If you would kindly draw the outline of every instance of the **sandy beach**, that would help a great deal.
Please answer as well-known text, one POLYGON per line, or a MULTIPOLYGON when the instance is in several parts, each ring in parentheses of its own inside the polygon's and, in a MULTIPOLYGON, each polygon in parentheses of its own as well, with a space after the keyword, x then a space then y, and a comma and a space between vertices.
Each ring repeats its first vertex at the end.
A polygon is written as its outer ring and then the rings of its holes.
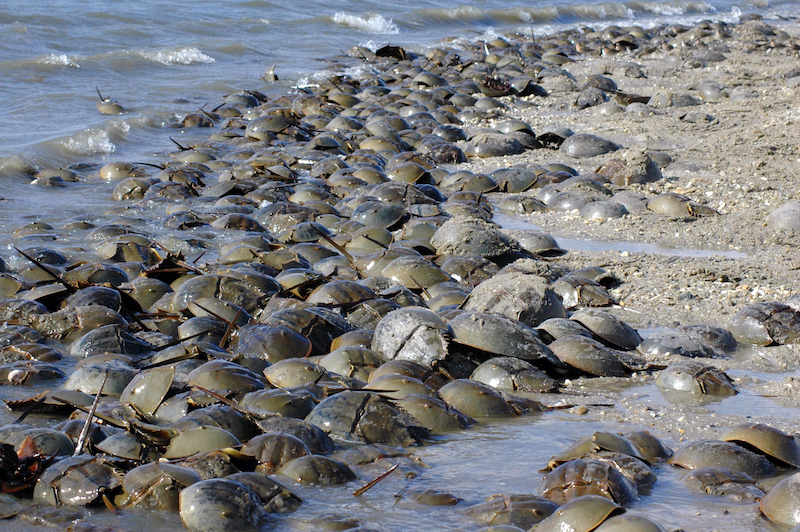
MULTIPOLYGON (((524 218, 554 236, 593 241, 593 248, 602 248, 602 241, 609 241, 609 251, 572 250, 558 261, 574 269, 598 265, 617 275, 623 283, 610 292, 620 303, 612 312, 639 329, 698 324, 726 327, 732 315, 746 304, 761 301, 783 301, 797 292, 800 263, 800 234, 790 230, 774 230, 765 221, 776 208, 799 199, 800 139, 798 96, 800 89, 800 63, 796 49, 753 49, 751 29, 734 28, 731 38, 716 42, 724 51, 722 61, 692 63, 692 50, 675 54, 684 60, 676 66, 659 53, 637 58, 613 56, 578 61, 561 66, 575 78, 570 85, 578 88, 590 75, 610 75, 625 93, 656 97, 660 95, 690 95, 693 106, 642 106, 610 114, 592 107, 580 110, 575 107, 576 93, 566 89, 564 79, 542 85, 550 91, 548 98, 527 98, 532 106, 511 106, 507 115, 528 121, 538 133, 554 126, 565 126, 577 133, 590 133, 616 142, 625 148, 666 153, 673 162, 662 168, 663 180, 610 189, 635 191, 651 198, 666 191, 683 194, 720 212, 715 216, 674 218, 645 209, 618 218, 601 220, 583 220, 577 212, 536 212, 524 218), (615 250, 618 241, 661 245, 665 254, 615 250), (720 84, 724 97, 704 100, 697 88, 710 81, 720 84), (644 77, 617 76, 632 62, 641 67, 644 77), (692 250, 720 251, 725 253, 703 257, 693 256, 692 250)), ((582 174, 594 171, 617 153, 579 159, 546 150, 532 150, 520 155, 472 160, 464 166, 478 173, 511 166, 529 167, 556 162, 575 167, 582 174)), ((799 353, 794 345, 759 348, 757 355, 718 361, 723 367, 757 371, 795 371, 799 353)), ((743 377, 744 387, 794 408, 800 406, 794 375, 775 382, 743 377)), ((714 434, 708 427, 671 421, 657 424, 659 429, 669 432, 700 430, 706 437, 714 434)), ((787 420, 766 419, 793 433, 797 426, 787 420)), ((781 24, 780 28, 797 39, 800 27, 781 24)), ((535 197, 539 190, 523 193, 535 197)))
MULTIPOLYGON (((800 231, 780 230, 767 223, 768 216, 785 203, 800 202, 800 24, 755 18, 728 28, 706 24, 693 28, 676 28, 672 37, 653 41, 651 48, 620 52, 579 48, 537 80, 548 96, 502 96, 497 98, 507 108, 465 115, 461 127, 467 138, 453 143, 470 154, 474 149, 471 139, 479 133, 511 119, 525 120, 537 135, 559 127, 615 142, 621 149, 597 156, 571 157, 559 149, 526 149, 522 153, 500 157, 470 157, 468 163, 442 164, 450 172, 490 173, 503 168, 535 169, 549 164, 565 164, 583 175, 593 174, 619 158, 645 156, 660 168, 661 178, 639 185, 592 184, 577 190, 590 195, 626 192, 640 197, 623 216, 589 220, 578 211, 543 209, 529 214, 500 214, 500 204, 511 195, 497 191, 486 194, 506 234, 521 239, 534 226, 555 237, 567 251, 561 256, 535 257, 542 271, 552 273, 598 266, 619 280, 607 290, 614 304, 605 308, 646 337, 670 328, 699 325, 727 328, 733 315, 753 302, 784 302, 798 293, 800 231), (580 87, 600 76, 612 79, 617 88, 603 92, 608 102, 583 108, 576 104, 580 87), (671 216, 645 207, 665 192, 685 195, 693 202, 685 215, 671 216)), ((189 376, 207 361, 226 363, 228 357, 244 366, 230 379, 242 387, 227 395, 229 404, 243 399, 244 393, 281 386, 269 378, 270 359, 266 340, 257 356, 246 350, 247 337, 231 335, 231 321, 267 329, 283 325, 274 316, 289 308, 299 313, 317 304, 336 316, 327 325, 342 322, 336 337, 352 326, 343 317, 355 306, 397 291, 386 290, 406 282, 401 301, 431 296, 416 279, 371 280, 357 268, 358 261, 340 249, 352 241, 345 224, 354 211, 358 196, 347 195, 349 187, 367 186, 340 172, 339 188, 326 182, 343 169, 352 146, 339 143, 333 133, 317 145, 305 126, 333 122, 324 114, 325 105, 343 115, 356 94, 363 99, 384 97, 379 86, 370 93, 367 73, 360 84, 343 78, 350 91, 340 91, 331 78, 324 106, 300 91, 269 103, 243 91, 229 97, 227 116, 194 113, 193 122, 209 128, 182 126, 183 148, 165 156, 165 168, 87 167, 76 179, 83 183, 101 178, 128 184, 118 208, 97 216, 97 225, 73 220, 61 227, 44 229, 45 244, 66 236, 65 254, 70 256, 54 268, 71 283, 83 265, 104 253, 103 260, 126 263, 111 274, 112 284, 130 274, 159 268, 166 247, 183 252, 191 265, 177 261, 152 275, 175 283, 175 271, 188 275, 126 320, 121 315, 130 310, 121 305, 102 319, 137 336, 118 343, 117 360, 107 361, 103 350, 79 339, 70 345, 65 338, 85 338, 90 328, 71 324, 52 334, 52 341, 73 359, 91 359, 99 365, 120 364, 131 378, 143 369, 179 367, 165 379, 160 400, 152 404, 145 420, 176 427, 180 421, 159 419, 156 411, 164 397, 198 386, 189 376), (198 333, 214 345, 173 359, 157 360, 156 345, 167 344, 180 321, 203 318, 214 327, 198 333), (227 320, 198 305, 182 284, 212 275, 238 286, 224 296, 236 302, 216 308, 227 320), (362 290, 354 301, 329 300, 307 294, 327 280, 349 282, 349 290, 362 290), (332 237, 316 238, 325 227, 301 241, 301 225, 315 219, 329 223, 332 237), (249 127, 256 120, 267 117, 283 122, 273 132, 249 127), (302 283, 280 286, 279 270, 292 267, 302 283), (235 272, 236 262, 260 262, 261 271, 235 272), (90 233, 94 241, 82 249, 76 242, 90 233), (302 191, 293 200, 281 195, 294 187, 302 191), (296 206, 296 219, 276 209, 296 206), (301 251, 323 258, 312 264, 301 251), (112 178, 101 175, 111 171, 130 174, 112 178), (352 204, 340 203, 337 194, 354 200, 352 204), (269 224, 288 224, 278 233, 269 224), (103 247, 103 239, 123 247, 103 247), (237 115, 236 101, 247 115, 237 115), (316 264, 334 258, 315 272, 316 264), (249 286, 240 277, 252 275, 249 286)), ((626 431, 648 430, 676 449, 693 440, 717 439, 728 429, 746 421, 757 421, 796 435, 800 413, 800 371, 798 345, 740 346, 729 354, 703 360, 730 374, 738 395, 717 402, 695 397, 676 401, 654 386, 659 371, 680 354, 649 367, 626 367, 627 376, 561 378, 560 393, 531 393, 525 396, 557 408, 531 417, 508 415, 511 420, 485 419, 474 429, 435 435, 432 441, 414 449, 414 460, 401 452, 380 456, 373 461, 351 463, 356 472, 333 488, 293 482, 298 495, 296 516, 279 519, 269 516, 280 530, 312 529, 318 517, 346 510, 349 516, 379 528, 388 514, 385 531, 413 523, 425 515, 425 530, 437 529, 438 520, 453 525, 448 529, 469 531, 478 527, 462 508, 484 500, 494 492, 540 492, 541 470, 550 456, 595 430, 626 431), (448 508, 439 513, 403 498, 408 490, 432 487, 453 494, 455 510, 448 508), (402 464, 405 476, 396 475, 380 485, 366 499, 353 499, 352 486, 342 487, 355 478, 367 481, 386 469, 391 460, 402 464)), ((664 524, 668 530, 773 530, 760 517, 753 501, 696 500, 694 495, 678 483, 683 471, 662 461, 656 467, 660 483, 633 503, 634 510, 664 524), (688 509, 686 515, 673 515, 672 505, 676 499, 688 509)), ((294 351, 325 356, 334 336, 329 339, 310 326, 294 351)), ((371 335, 386 314, 365 317, 363 330, 347 338, 365 350, 377 353, 379 344, 371 335)), ((384 227, 394 227, 375 253, 384 253, 393 237, 396 245, 405 230, 391 224, 412 220, 408 188, 402 198, 398 218, 384 227)), ((366 384, 321 368, 315 386, 319 381, 337 391, 366 384)), ((98 510, 86 519, 126 531, 125 516, 98 510)), ((431 227, 444 222, 437 205, 422 193, 414 216, 433 211, 431 227)), ((437 251, 433 238, 411 245, 427 251, 412 258, 420 270, 437 251)), ((159 514, 154 530, 169 530, 182 525, 176 512, 159 514)), ((15 318, 47 331, 44 305, 35 319, 7 310, 15 318)), ((29 226, 19 233, 25 244, 38 244, 42 228, 29 226)), ((336 134, 365 144, 372 135, 343 128, 336 134)), ((347 452, 355 440, 338 440, 335 457, 347 460, 347 452)), ((440 311, 453 321, 471 302, 440 311)), ((355 429, 367 403, 364 399, 346 436, 355 438, 355 429)), ((543 188, 514 193, 521 198, 543 198, 543 188)), ((354 164, 379 160, 371 152, 349 160, 354 164)), ((478 211, 482 195, 457 207, 478 211)), ((13 530, 26 530, 25 512, 12 522, 13 530)), ((258 432, 255 410, 241 423, 258 432)), ((361 397, 372 396, 388 410, 390 403, 371 389, 361 397)), ((167 453, 163 433, 150 450, 167 453)), ((385 147, 401 137, 395 131, 379 140, 385 147)), ((133 415, 110 407, 102 412, 109 417, 133 415)), ((191 410, 216 402, 218 395, 191 405, 191 410)), ((501 262, 513 255, 509 250, 488 256, 501 262)), ((134 523, 144 523, 148 517, 130 510, 134 523)), ((429 335, 416 351, 433 350, 429 335)), ((415 438, 379 442, 406 446, 415 438)), ((404 98, 410 94, 411 80, 403 80, 404 98)), ((225 298, 214 291, 204 304, 225 298)), ((454 339, 437 332, 456 351, 454 339)), ((771 488, 781 477, 773 476, 764 485, 771 488)), ((35 418, 40 425, 52 424, 47 417, 35 418)), ((356 60, 337 58, 347 68, 356 60)), ((191 454, 169 456, 175 463, 191 454)), ((385 67, 391 60, 370 58, 385 67)), ((257 421, 274 421, 271 412, 257 421)), ((324 125, 313 131, 318 142, 324 125)), ((86 287, 66 284, 67 291, 86 287)), ((246 437, 223 440, 245 443, 246 437)), ((349 248, 358 260, 360 248, 349 248)), ((322 356, 312 356, 311 361, 322 363, 322 356)), ((464 299, 471 288, 463 283, 464 299)), ((308 416, 313 419, 311 398, 308 416)))

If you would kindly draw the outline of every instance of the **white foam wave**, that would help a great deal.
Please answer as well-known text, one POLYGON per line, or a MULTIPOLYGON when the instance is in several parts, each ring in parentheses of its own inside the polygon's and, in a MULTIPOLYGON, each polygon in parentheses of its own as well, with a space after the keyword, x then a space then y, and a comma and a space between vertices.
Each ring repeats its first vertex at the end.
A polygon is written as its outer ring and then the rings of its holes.
POLYGON ((116 149, 116 145, 112 142, 108 133, 103 130, 91 129, 93 130, 83 131, 65 139, 60 140, 59 144, 67 151, 77 155, 83 156, 100 155, 113 153, 116 149))
POLYGON ((673 1, 639 2, 629 2, 628 4, 634 11, 638 11, 664 17, 676 17, 691 14, 713 13, 717 11, 714 6, 704 1, 680 0, 673 1))
POLYGON ((195 47, 181 47, 183 48, 166 49, 151 51, 143 51, 137 52, 140 56, 147 60, 164 65, 170 65, 179 64, 186 65, 200 63, 205 63, 207 64, 216 62, 214 58, 205 54, 195 47))
POLYGON ((103 127, 96 127, 77 132, 65 138, 60 139, 56 142, 65 151, 81 156, 103 155, 115 152, 117 147, 113 139, 122 140, 132 127, 123 120, 113 120, 105 123, 103 127))
POLYGON ((333 22, 340 25, 352 28, 365 33, 376 34, 396 34, 400 33, 399 27, 390 19, 386 19, 381 14, 369 13, 362 17, 341 12, 337 12, 333 18, 333 22))
POLYGON ((37 59, 36 62, 40 64, 48 65, 65 66, 73 68, 80 68, 80 65, 71 59, 68 55, 64 54, 48 54, 37 59))

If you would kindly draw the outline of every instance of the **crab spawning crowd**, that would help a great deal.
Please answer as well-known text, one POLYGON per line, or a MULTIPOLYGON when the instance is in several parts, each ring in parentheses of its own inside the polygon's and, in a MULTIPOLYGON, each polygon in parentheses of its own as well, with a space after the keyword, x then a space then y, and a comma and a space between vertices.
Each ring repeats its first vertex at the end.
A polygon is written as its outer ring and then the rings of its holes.
MULTIPOLYGON (((594 431, 550 459, 526 449, 522 460, 543 471, 528 493, 497 493, 499 486, 487 486, 484 502, 467 503, 447 491, 416 489, 414 479, 427 473, 414 448, 445 444, 452 434, 504 418, 607 408, 608 394, 582 396, 565 385, 572 380, 597 383, 650 375, 666 396, 723 397, 738 394, 734 381, 713 362, 730 356, 738 344, 791 344, 800 336, 799 302, 763 302, 742 306, 724 328, 693 323, 643 336, 615 314, 609 288, 621 283, 614 273, 595 266, 570 269, 556 241, 543 232, 505 230, 493 222, 493 211, 580 210, 581 216, 610 218, 641 207, 648 200, 628 186, 659 181, 666 155, 625 149, 601 137, 556 128, 536 134, 525 121, 503 118, 507 108, 551 97, 541 81, 570 77, 560 65, 607 53, 632 60, 681 46, 713 60, 735 27, 704 21, 693 27, 575 29, 544 38, 513 34, 485 42, 451 42, 419 54, 396 46, 352 49, 350 60, 369 67, 271 98, 253 90, 229 95, 220 107, 186 116, 180 126, 195 133, 210 130, 207 140, 182 144, 158 169, 123 162, 38 172, 36 182, 51 185, 97 176, 118 182, 112 196, 123 205, 117 223, 73 222, 61 229, 37 222, 15 230, 15 260, 1 263, 0 375, 13 422, 0 427, 0 518, 79 531, 110 530, 87 520, 101 513, 173 512, 191 532, 239 532, 286 527, 293 530, 397 529, 390 520, 366 526, 348 514, 292 518, 293 513, 339 484, 354 490, 348 512, 386 477, 405 473, 409 484, 400 496, 427 507, 458 506, 459 521, 440 523, 442 529, 512 531, 666 531, 645 511, 625 508, 648 497, 662 470, 685 468, 681 489, 737 499, 752 512, 750 519, 788 530, 800 521, 800 446, 793 436, 758 421, 728 427, 719 440, 688 441, 675 450, 646 430, 594 431), (482 174, 459 169, 460 162, 533 150, 578 158, 615 152, 594 174, 555 162, 534 167, 502 167, 482 174), (465 126, 496 118, 495 128, 465 126)), ((621 92, 610 77, 596 75, 573 95, 578 106, 647 104, 649 98, 621 92)), ((672 192, 649 199, 649 208, 672 216, 718 216, 713 208, 672 192)), ((796 41, 758 20, 743 20, 754 50, 797 50, 796 41)), ((104 98, 100 112, 120 112, 104 98)))

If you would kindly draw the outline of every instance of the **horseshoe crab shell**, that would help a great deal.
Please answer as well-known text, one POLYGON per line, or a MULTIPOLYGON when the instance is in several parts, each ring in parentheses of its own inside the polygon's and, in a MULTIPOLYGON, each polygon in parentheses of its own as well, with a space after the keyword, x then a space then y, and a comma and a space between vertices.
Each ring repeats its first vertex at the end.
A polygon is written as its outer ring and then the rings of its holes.
POLYGON ((533 529, 537 532, 561 532, 565 531, 576 532, 588 532, 593 530, 610 516, 623 511, 620 506, 607 498, 595 495, 585 495, 571 500, 560 507, 533 529))
POLYGON ((800 473, 797 473, 784 479, 774 486, 761 501, 760 506, 761 512, 770 520, 774 522, 788 527, 800 524, 800 513, 797 508, 800 508, 800 473))
POLYGON ((267 515, 257 494, 245 485, 229 479, 220 478, 200 481, 182 490, 179 497, 180 516, 185 527, 193 532, 256 532, 258 523, 267 515))
POLYGON ((764 454, 769 458, 795 468, 800 468, 800 446, 795 438, 778 429, 759 423, 746 423, 735 427, 724 433, 721 439, 725 441, 731 441, 764 454))
POLYGON ((549 318, 566 318, 566 312, 559 298, 549 286, 547 280, 539 276, 514 271, 485 280, 474 288, 463 307, 465 310, 494 313, 518 320, 531 327, 535 327, 549 318))
POLYGON ((729 328, 738 342, 763 346, 774 344, 789 344, 800 341, 800 312, 787 305, 774 302, 764 302, 748 305, 739 311, 730 319, 729 328))
POLYGON ((628 505, 638 498, 638 491, 635 485, 609 463, 591 459, 577 459, 562 464, 546 475, 542 490, 543 496, 560 505, 584 495, 597 495, 603 497, 623 506, 628 505))
POLYGON ((776 474, 777 470, 766 458, 732 442, 709 440, 701 440, 685 446, 677 451, 668 459, 668 463, 689 469, 698 469, 704 467, 724 467, 747 474, 755 478, 772 476, 776 474))
POLYGON ((407 307, 390 312, 378 324, 375 330, 371 349, 387 360, 409 360, 430 368, 434 362, 444 359, 448 352, 447 340, 452 334, 448 325, 438 316, 429 310, 419 307, 407 307))
POLYGON ((552 366, 563 367, 563 364, 540 339, 537 331, 518 320, 514 320, 501 315, 470 311, 465 311, 450 319, 448 323, 453 332, 455 342, 469 346, 496 355, 513 357, 533 362, 540 361, 552 366))

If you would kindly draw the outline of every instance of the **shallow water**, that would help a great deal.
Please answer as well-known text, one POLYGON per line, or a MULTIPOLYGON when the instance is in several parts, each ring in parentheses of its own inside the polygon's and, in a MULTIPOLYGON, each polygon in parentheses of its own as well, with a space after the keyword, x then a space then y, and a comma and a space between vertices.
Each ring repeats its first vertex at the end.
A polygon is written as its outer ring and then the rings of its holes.
POLYGON ((770 2, 740 0, 734 2, 674 0, 611 2, 564 0, 537 2, 478 0, 466 4, 449 0, 428 0, 412 3, 357 0, 342 6, 314 0, 286 5, 262 0, 226 2, 224 6, 208 0, 193 1, 191 9, 163 0, 132 2, 90 0, 82 3, 63 0, 39 4, 17 0, 7 0, 0 7, 0 97, 6 104, 0 111, 0 157, 18 155, 42 165, 63 165, 85 160, 104 160, 111 156, 140 158, 171 147, 163 129, 183 115, 234 90, 251 89, 275 92, 318 76, 327 59, 360 43, 374 48, 389 43, 415 47, 433 44, 439 38, 454 35, 470 38, 509 30, 545 34, 575 24, 607 25, 611 23, 649 25, 672 22, 689 22, 709 17, 732 21, 741 13, 755 12, 769 16, 797 14, 798 1, 784 0, 770 2), (97 89, 129 109, 122 117, 107 117, 96 113, 97 89), (259 78, 273 65, 284 82, 268 86, 259 78))
MULTIPOLYGON (((374 47, 384 44, 423 45, 445 35, 475 36, 510 29, 546 33, 570 24, 655 23, 712 17, 732 20, 738 12, 794 13, 798 2, 693 2, 685 1, 608 3, 546 2, 533 9, 528 2, 477 1, 453 10, 454 2, 416 2, 411 10, 404 3, 351 2, 346 9, 314 1, 284 6, 260 0, 225 3, 194 1, 191 12, 179 4, 150 0, 142 2, 53 2, 43 5, 11 0, 0 6, 0 95, 8 106, 0 111, 0 157, 16 155, 41 166, 86 162, 98 165, 117 159, 144 162, 161 160, 159 155, 174 148, 168 136, 190 143, 192 136, 170 127, 184 114, 239 88, 280 91, 292 84, 311 81, 324 62, 315 61, 362 42, 374 47), (95 111, 96 86, 130 109, 123 117, 105 118, 95 111), (284 82, 266 87, 258 78, 273 63, 284 82)), ((625 421, 626 407, 596 408, 584 417, 561 410, 515 420, 485 423, 462 433, 450 435, 413 452, 431 468, 416 467, 405 461, 402 468, 419 476, 411 480, 398 471, 357 500, 350 492, 392 465, 391 459, 359 470, 359 480, 341 488, 294 487, 307 501, 296 514, 275 518, 265 529, 296 530, 296 520, 325 513, 350 516, 377 530, 471 530, 477 526, 461 509, 495 493, 537 493, 543 475, 537 470, 572 442, 597 430, 625 431, 644 428, 625 421), (395 495, 409 488, 433 488, 450 492, 466 500, 453 508, 424 508, 395 495)), ((3 177, 0 217, 0 246, 11 244, 11 231, 34 220, 60 227, 78 219, 104 224, 120 220, 149 229, 158 228, 134 210, 127 212, 110 199, 111 184, 95 180, 58 189, 31 188, 23 177, 3 177)), ((632 506, 671 529, 702 530, 767 530, 755 517, 754 507, 694 494, 678 483, 682 471, 661 464, 656 488, 632 506)), ((89 521, 130 530, 170 531, 183 528, 176 514, 125 511, 118 514, 96 509, 89 521)), ((565 249, 603 249, 699 257, 723 255, 738 259, 739 252, 663 248, 645 243, 584 241, 558 238, 565 249)), ((705 407, 716 413, 737 413, 746 407, 751 415, 796 419, 800 412, 780 406, 770 399, 745 393, 705 407)), ((13 241, 20 246, 42 244, 67 247, 85 245, 85 233, 79 232, 54 242, 46 234, 13 241)), ((667 404, 654 385, 626 388, 626 396, 636 396, 638 404, 667 404)), ((23 388, 0 387, 2 399, 21 398, 61 383, 57 381, 23 388)), ((28 522, 3 522, 1 529, 16 532, 32 530, 28 522)), ((498 215, 497 220, 516 229, 533 228, 498 215)), ((9 251, 2 255, 16 268, 24 262, 9 251)), ((17 415, 5 410, 0 413, 0 424, 13 420, 17 415)), ((29 422, 48 425, 48 419, 32 417, 29 422)), ((179 235, 202 236, 201 231, 179 235)), ((170 243, 162 228, 158 234, 170 243)))
MULTIPOLYGON (((700 258, 718 256, 736 259, 747 257, 746 253, 729 250, 712 250, 688 248, 669 247, 642 242, 607 240, 576 239, 561 236, 557 233, 548 233, 556 238, 558 244, 562 249, 578 251, 615 251, 633 253, 641 253, 691 258, 700 258)), ((493 221, 506 229, 524 231, 544 231, 543 228, 527 220, 510 216, 495 212, 493 216, 493 221)))
MULTIPOLYGON (((421 467, 406 459, 383 459, 374 464, 355 468, 360 478, 346 486, 328 487, 291 486, 305 501, 294 515, 273 516, 265 526, 266 531, 310 530, 297 522, 326 514, 356 519, 365 527, 377 530, 417 530, 429 532, 444 530, 474 530, 479 524, 464 512, 466 508, 494 494, 536 494, 545 475, 539 471, 552 456, 562 451, 574 441, 600 430, 615 432, 642 429, 624 422, 625 411, 607 409, 601 412, 582 416, 556 411, 534 416, 484 423, 464 432, 439 438, 437 442, 412 450, 413 454, 429 467, 421 467), (402 496, 405 491, 426 489, 445 491, 464 500, 452 507, 432 507, 420 505, 402 496), (399 469, 359 498, 351 492, 398 462, 399 469)), ((630 507, 630 511, 639 512, 659 522, 668 530, 773 530, 756 515, 754 505, 692 492, 678 482, 686 471, 663 463, 654 467, 659 479, 650 493, 644 495, 630 507)), ((116 514, 95 507, 87 521, 134 531, 143 527, 153 532, 173 531, 182 527, 177 515, 164 512, 124 511, 116 514)), ((2 529, 11 532, 30 531, 31 524, 10 520, 2 529)), ((631 393, 647 392, 635 387, 631 393)), ((651 400, 644 394, 642 404, 651 400)), ((678 442, 667 442, 676 449, 678 442)), ((658 400, 656 391, 651 398, 658 400)))

